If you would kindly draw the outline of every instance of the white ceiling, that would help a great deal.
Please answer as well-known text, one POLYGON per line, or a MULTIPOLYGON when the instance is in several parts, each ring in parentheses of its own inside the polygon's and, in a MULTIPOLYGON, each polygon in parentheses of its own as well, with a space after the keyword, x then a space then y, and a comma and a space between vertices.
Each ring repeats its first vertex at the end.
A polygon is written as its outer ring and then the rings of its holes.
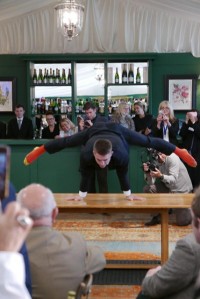
POLYGON ((75 53, 79 52, 84 53, 119 52, 124 53, 129 52, 192 52, 194 56, 200 57, 200 0, 78 0, 86 3, 85 22, 82 34, 70 43, 57 33, 54 12, 54 7, 60 0, 0 0, 0 54, 13 53, 75 53))

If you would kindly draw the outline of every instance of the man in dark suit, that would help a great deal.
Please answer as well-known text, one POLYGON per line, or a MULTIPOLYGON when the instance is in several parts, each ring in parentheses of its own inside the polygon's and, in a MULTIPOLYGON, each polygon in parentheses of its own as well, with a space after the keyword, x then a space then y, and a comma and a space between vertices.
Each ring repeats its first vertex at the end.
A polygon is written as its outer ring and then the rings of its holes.
MULTIPOLYGON (((107 168, 112 169, 116 169, 121 187, 128 200, 138 199, 133 195, 131 195, 130 185, 128 175, 129 153, 128 154, 129 145, 139 145, 145 147, 153 148, 162 152, 168 155, 174 152, 185 161, 195 168, 197 163, 185 149, 180 149, 174 145, 159 138, 155 138, 147 137, 139 133, 130 130, 120 125, 111 122, 109 123, 102 122, 95 124, 90 128, 69 137, 62 138, 47 142, 46 144, 35 149, 25 157, 24 164, 27 165, 31 163, 46 151, 51 154, 55 153, 67 147, 73 147, 83 145, 81 152, 80 163, 81 181, 79 195, 73 199, 82 200, 87 195, 89 179, 95 168, 103 169, 107 168)), ((102 179, 102 184, 105 184, 105 179, 102 179)))
POLYGON ((16 117, 12 118, 8 123, 7 136, 7 138, 12 139, 32 139, 33 137, 33 126, 32 121, 28 118, 24 116, 25 112, 23 105, 19 104, 15 107, 15 113, 16 117))
POLYGON ((6 124, 4 122, 0 121, 0 139, 5 139, 6 137, 6 124))

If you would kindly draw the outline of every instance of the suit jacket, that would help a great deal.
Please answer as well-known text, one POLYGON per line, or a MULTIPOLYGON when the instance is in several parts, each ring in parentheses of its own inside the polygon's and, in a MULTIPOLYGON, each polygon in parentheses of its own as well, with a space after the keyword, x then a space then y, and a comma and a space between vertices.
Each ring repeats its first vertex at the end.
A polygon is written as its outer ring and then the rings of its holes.
POLYGON ((104 268, 105 264, 105 260, 103 252, 99 247, 94 246, 88 247, 86 242, 81 234, 73 232, 69 233, 61 232, 54 230, 50 227, 43 227, 34 227, 28 236, 27 243, 30 261, 33 291, 33 299, 46 299, 44 298, 53 299, 66 299, 68 291, 72 290, 76 291, 80 283, 86 274, 97 272, 104 268))
POLYGON ((6 124, 0 121, 0 139, 5 139, 6 137, 6 124))
POLYGON ((18 127, 17 118, 15 117, 16 118, 12 118, 8 123, 7 134, 7 138, 12 139, 32 139, 33 137, 33 125, 31 119, 24 117, 22 122, 20 130, 18 127))
POLYGON ((46 151, 51 154, 59 151, 67 147, 72 147, 84 145, 81 150, 80 165, 81 178, 80 191, 87 192, 88 181, 95 167, 99 168, 93 156, 93 148, 94 142, 98 139, 107 139, 111 141, 113 149, 113 154, 110 162, 108 166, 109 169, 116 169, 121 188, 124 192, 130 190, 130 184, 128 176, 129 153, 128 155, 129 145, 141 145, 139 146, 154 148, 168 155, 175 151, 175 146, 159 138, 151 138, 126 128, 118 124, 111 122, 98 122, 90 128, 66 138, 62 138, 47 142, 44 146, 46 151))
MULTIPOLYGON (((170 120, 171 125, 172 126, 168 128, 169 132, 169 142, 173 143, 173 144, 177 145, 178 141, 177 142, 177 137, 179 129, 179 120, 177 119, 172 123, 170 120)), ((159 130, 157 127, 157 120, 154 120, 154 122, 152 126, 152 132, 154 137, 163 138, 163 128, 164 124, 165 123, 161 122, 161 127, 159 130)))
MULTIPOLYGON (((193 298, 195 290, 194 286, 200 269, 200 244, 197 243, 194 234, 189 234, 184 238, 178 241, 176 245, 175 249, 172 253, 169 259, 164 265, 161 270, 156 273, 150 277, 145 277, 142 283, 142 293, 149 296, 154 298, 177 299, 186 299, 193 298)), ((137 298, 143 298, 142 296, 137 298)))

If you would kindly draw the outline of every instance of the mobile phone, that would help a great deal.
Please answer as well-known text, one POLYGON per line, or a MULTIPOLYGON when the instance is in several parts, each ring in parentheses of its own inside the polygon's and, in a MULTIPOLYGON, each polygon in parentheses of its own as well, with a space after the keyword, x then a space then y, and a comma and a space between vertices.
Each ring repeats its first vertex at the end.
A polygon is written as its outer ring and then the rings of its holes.
POLYGON ((0 200, 1 200, 9 195, 9 186, 10 168, 10 147, 4 145, 0 145, 0 200))

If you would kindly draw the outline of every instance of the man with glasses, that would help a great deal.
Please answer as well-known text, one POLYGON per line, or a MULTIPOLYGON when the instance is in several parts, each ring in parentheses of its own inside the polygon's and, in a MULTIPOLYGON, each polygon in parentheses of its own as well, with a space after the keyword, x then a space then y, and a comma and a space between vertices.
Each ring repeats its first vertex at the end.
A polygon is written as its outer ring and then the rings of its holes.
POLYGON ((47 112, 46 115, 46 120, 48 124, 48 126, 42 130, 42 138, 45 139, 54 139, 55 137, 55 136, 59 135, 59 128, 58 124, 57 124, 54 116, 51 112, 47 112))

